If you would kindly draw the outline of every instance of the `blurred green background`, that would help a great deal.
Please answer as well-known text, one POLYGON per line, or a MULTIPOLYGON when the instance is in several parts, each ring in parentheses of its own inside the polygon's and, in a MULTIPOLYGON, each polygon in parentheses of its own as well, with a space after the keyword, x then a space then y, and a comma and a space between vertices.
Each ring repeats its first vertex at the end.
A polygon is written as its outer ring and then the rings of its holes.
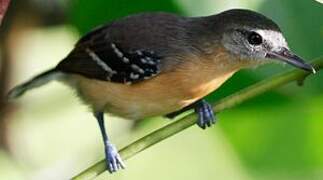
MULTIPOLYGON (((254 99, 218 115, 219 120, 216 127, 203 131, 196 127, 192 127, 152 147, 127 161, 127 169, 111 176, 105 173, 98 179, 130 180, 152 179, 156 180, 175 179, 267 180, 304 179, 318 180, 323 178, 323 74, 319 73, 308 78, 304 86, 300 87, 293 83, 262 95, 254 99)), ((262 13, 276 21, 283 30, 291 48, 301 56, 309 60, 323 55, 323 5, 313 0, 232 0, 228 1, 218 0, 99 0, 72 0, 68 1, 58 0, 16 0, 11 4, 3 26, 3 34, 1 54, 10 59, 9 84, 7 89, 46 69, 54 66, 72 49, 74 44, 80 36, 96 26, 114 19, 134 13, 146 11, 165 11, 190 16, 211 15, 232 8, 248 8, 262 13)), ((68 179, 104 157, 100 133, 95 120, 90 112, 74 95, 73 91, 58 82, 51 84, 31 92, 17 101, 7 106, 0 116, 2 124, 0 131, 1 141, 0 158, 0 179, 16 180, 25 179, 41 180, 68 179)), ((157 118, 134 125, 131 121, 107 117, 107 128, 118 147, 123 147, 136 139, 169 122, 167 119, 157 118)), ((240 89, 272 75, 291 68, 274 64, 250 70, 245 70, 238 73, 219 90, 207 97, 211 101, 215 101, 240 89)))

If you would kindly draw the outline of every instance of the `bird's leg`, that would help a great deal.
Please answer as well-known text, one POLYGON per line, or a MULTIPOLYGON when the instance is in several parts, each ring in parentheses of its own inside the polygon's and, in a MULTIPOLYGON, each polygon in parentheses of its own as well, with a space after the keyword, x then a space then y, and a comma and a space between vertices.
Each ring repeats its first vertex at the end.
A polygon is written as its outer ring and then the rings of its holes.
POLYGON ((104 116, 103 112, 97 112, 99 113, 94 113, 94 115, 96 118, 99 124, 100 130, 103 138, 105 150, 106 163, 108 171, 111 173, 115 172, 120 169, 122 168, 123 170, 125 167, 125 166, 122 160, 120 155, 119 155, 118 151, 114 145, 109 141, 105 128, 104 123, 104 116))
POLYGON ((197 125, 203 129, 204 129, 207 127, 209 127, 216 122, 216 118, 213 111, 212 107, 206 100, 202 99, 193 104, 195 112, 199 115, 198 116, 197 125))

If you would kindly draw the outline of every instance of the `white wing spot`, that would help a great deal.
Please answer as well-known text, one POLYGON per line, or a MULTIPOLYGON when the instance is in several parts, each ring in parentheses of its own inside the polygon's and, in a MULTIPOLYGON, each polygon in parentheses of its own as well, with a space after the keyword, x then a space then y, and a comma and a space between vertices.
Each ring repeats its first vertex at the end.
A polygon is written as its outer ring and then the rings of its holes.
POLYGON ((131 73, 130 76, 131 79, 135 79, 134 80, 139 78, 139 74, 131 73))
POLYGON ((144 70, 138 66, 134 64, 132 64, 131 67, 132 69, 142 74, 144 74, 144 70))
POLYGON ((143 54, 140 50, 137 50, 136 53, 140 56, 144 55, 143 54))
POLYGON ((143 58, 140 59, 140 60, 143 64, 147 64, 147 60, 143 58))
POLYGON ((129 63, 130 62, 129 58, 125 57, 123 57, 122 60, 124 63, 129 63))
POLYGON ((94 61, 104 70, 110 74, 108 78, 110 78, 112 75, 118 73, 112 69, 102 60, 100 58, 97 54, 88 48, 87 47, 86 51, 92 59, 94 61))
POLYGON ((111 46, 112 48, 119 58, 123 58, 123 53, 118 49, 120 48, 116 48, 118 47, 113 43, 111 43, 111 46))
POLYGON ((151 65, 155 65, 156 63, 154 61, 150 60, 148 60, 148 64, 151 65))

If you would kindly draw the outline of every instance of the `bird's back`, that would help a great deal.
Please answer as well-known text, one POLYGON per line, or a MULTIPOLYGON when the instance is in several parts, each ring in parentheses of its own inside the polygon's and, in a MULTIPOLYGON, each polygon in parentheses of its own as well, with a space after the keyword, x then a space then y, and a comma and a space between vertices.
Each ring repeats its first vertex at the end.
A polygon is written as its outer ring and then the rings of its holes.
POLYGON ((184 47, 188 45, 185 41, 188 37, 187 31, 189 18, 170 13, 155 12, 153 13, 142 13, 125 17, 99 27, 82 37, 76 45, 77 46, 92 42, 93 43, 101 41, 111 42, 119 44, 121 48, 128 51, 141 49, 144 50, 154 50, 163 57, 169 54, 171 49, 175 50, 184 49, 184 47))

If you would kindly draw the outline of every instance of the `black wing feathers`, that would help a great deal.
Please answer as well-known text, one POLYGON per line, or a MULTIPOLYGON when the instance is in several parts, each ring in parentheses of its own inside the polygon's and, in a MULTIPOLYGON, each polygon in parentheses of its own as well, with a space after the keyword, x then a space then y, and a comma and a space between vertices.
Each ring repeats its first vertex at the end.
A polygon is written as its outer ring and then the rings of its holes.
POLYGON ((155 52, 141 49, 129 50, 123 50, 121 44, 110 42, 106 37, 107 33, 104 28, 101 27, 86 35, 76 44, 75 49, 56 67, 61 71, 69 73, 74 73, 82 75, 86 77, 105 81, 109 81, 119 83, 126 83, 128 84, 138 82, 152 77, 160 72, 160 62, 161 58, 155 52))

